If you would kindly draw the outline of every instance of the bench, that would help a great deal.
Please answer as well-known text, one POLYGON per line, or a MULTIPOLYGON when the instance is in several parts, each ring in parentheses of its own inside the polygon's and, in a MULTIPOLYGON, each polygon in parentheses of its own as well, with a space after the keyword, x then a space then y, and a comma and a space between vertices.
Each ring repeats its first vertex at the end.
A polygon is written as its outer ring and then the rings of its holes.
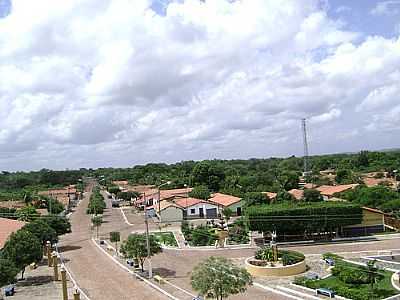
POLYGON ((156 275, 153 277, 155 281, 156 281, 160 284, 164 283, 165 279, 158 275, 156 275))
POLYGON ((328 296, 330 298, 334 298, 335 296, 335 292, 329 289, 323 288, 319 288, 317 289, 316 290, 316 295, 321 295, 328 296))

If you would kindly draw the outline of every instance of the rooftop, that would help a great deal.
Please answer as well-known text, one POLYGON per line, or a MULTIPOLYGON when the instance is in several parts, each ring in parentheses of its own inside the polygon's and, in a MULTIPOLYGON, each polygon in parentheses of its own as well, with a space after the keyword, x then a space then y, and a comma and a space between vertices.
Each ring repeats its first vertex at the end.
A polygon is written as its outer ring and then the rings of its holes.
POLYGON ((299 189, 291 189, 293 190, 289 190, 288 193, 290 193, 296 200, 300 200, 303 199, 304 193, 304 191, 299 189))
POLYGON ((319 191, 320 191, 322 195, 328 196, 332 196, 336 193, 344 192, 344 191, 355 188, 359 184, 349 184, 345 185, 338 185, 334 186, 324 185, 317 188, 315 189, 319 191))
POLYGON ((23 227, 26 223, 24 222, 0 217, 0 249, 2 249, 3 248, 5 243, 10 235, 23 227))
POLYGON ((241 201, 241 198, 230 195, 219 193, 214 193, 210 199, 209 200, 213 202, 223 206, 226 207, 241 201))
POLYGON ((210 203, 206 201, 200 199, 194 198, 188 197, 190 198, 181 198, 174 200, 174 203, 184 208, 187 208, 194 205, 202 203, 210 203))

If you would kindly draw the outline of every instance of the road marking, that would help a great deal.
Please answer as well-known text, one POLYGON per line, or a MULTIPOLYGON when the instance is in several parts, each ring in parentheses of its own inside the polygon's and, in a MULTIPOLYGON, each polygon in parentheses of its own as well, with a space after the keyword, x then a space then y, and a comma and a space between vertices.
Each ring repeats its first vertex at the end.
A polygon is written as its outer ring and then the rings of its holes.
POLYGON ((123 210, 123 208, 120 208, 120 210, 124 219, 125 223, 130 226, 132 226, 135 224, 130 223, 127 218, 123 210))
POLYGON ((299 300, 305 300, 302 298, 300 298, 296 296, 291 295, 279 290, 266 286, 260 284, 255 282, 253 282, 253 286, 255 286, 262 289, 269 291, 273 293, 279 294, 292 299, 299 300))
POLYGON ((92 238, 92 242, 104 253, 117 264, 122 268, 127 271, 131 274, 138 278, 158 291, 171 299, 176 300, 180 300, 180 299, 172 295, 166 291, 156 285, 147 279, 134 272, 120 262, 116 259, 110 254, 108 253, 92 238))
POLYGON ((283 286, 277 286, 277 288, 283 291, 301 296, 305 299, 309 298, 310 299, 315 299, 319 300, 320 298, 298 291, 288 288, 287 288, 283 286))

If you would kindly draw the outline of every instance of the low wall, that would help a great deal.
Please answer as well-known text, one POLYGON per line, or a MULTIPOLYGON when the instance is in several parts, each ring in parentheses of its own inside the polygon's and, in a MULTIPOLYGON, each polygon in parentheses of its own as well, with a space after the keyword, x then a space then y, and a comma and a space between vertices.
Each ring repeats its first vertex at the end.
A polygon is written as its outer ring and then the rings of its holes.
POLYGON ((262 276, 260 277, 269 276, 290 276, 299 274, 305 272, 307 267, 306 266, 306 261, 304 260, 298 263, 292 265, 275 267, 265 266, 258 266, 252 265, 249 261, 254 259, 254 257, 248 257, 245 262, 246 268, 249 273, 254 276, 262 276))

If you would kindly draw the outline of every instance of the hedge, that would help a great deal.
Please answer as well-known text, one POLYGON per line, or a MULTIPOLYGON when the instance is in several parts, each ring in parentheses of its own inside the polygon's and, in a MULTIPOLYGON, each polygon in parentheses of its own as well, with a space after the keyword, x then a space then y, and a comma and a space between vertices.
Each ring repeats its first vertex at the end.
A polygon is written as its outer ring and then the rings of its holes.
POLYGON ((362 223, 362 208, 356 204, 340 202, 334 202, 298 203, 286 203, 271 205, 260 205, 247 208, 245 212, 248 218, 250 230, 255 231, 266 232, 276 230, 280 233, 293 234, 297 234, 307 232, 311 232, 326 231, 330 232, 339 227, 358 224, 362 223))

